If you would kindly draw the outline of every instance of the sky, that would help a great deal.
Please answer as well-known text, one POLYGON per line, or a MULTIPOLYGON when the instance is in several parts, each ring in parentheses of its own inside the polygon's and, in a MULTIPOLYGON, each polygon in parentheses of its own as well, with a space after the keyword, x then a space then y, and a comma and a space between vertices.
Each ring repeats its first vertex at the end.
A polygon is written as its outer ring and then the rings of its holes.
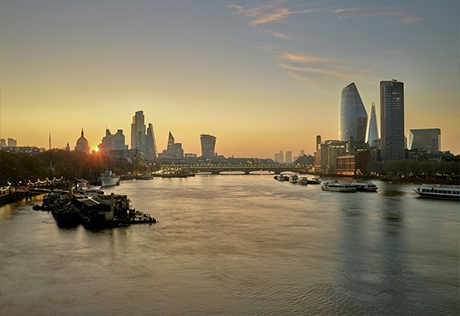
POLYGON ((416 128, 441 128, 441 149, 460 154, 460 1, 455 0, 303 0, 244 1, 194 0, 77 0, 1 0, 0 5, 0 136, 16 138, 19 145, 48 146, 48 133, 52 134, 53 147, 64 147, 68 141, 73 148, 82 128, 92 148, 100 143, 106 129, 123 129, 129 145, 131 120, 136 110, 143 110, 147 121, 153 123, 158 150, 164 150, 170 130, 178 143, 182 141, 185 152, 200 153, 200 133, 212 134, 217 137, 216 151, 220 154, 238 157, 272 157, 276 151, 314 152, 316 134, 326 139, 337 139, 341 88, 355 81, 368 113, 375 101, 378 119, 380 114, 379 81, 396 79, 405 83, 405 131, 416 128))

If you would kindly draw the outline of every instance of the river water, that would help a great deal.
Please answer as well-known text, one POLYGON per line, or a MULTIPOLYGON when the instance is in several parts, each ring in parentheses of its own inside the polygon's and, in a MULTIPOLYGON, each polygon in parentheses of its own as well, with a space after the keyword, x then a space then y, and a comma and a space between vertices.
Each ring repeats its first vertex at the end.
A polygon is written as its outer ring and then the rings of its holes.
POLYGON ((419 199, 412 191, 415 186, 378 183, 379 193, 345 193, 323 192, 318 185, 300 186, 274 180, 272 176, 241 175, 222 176, 198 176, 191 178, 124 182, 118 187, 105 191, 128 194, 136 208, 150 213, 160 221, 154 225, 141 225, 96 232, 87 231, 81 226, 75 229, 59 229, 49 213, 32 211, 32 203, 21 203, 0 207, 0 315, 276 315, 460 315, 460 202, 419 199))

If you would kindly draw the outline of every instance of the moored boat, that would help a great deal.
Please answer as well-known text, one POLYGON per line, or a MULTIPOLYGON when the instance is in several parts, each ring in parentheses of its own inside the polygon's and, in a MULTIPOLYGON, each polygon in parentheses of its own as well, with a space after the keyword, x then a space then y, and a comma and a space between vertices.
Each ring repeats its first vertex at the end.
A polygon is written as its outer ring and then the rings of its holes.
POLYGON ((289 177, 285 175, 279 174, 281 175, 277 175, 273 178, 281 182, 284 181, 288 181, 289 179, 289 177))
POLYGON ((460 186, 456 185, 437 185, 423 184, 415 189, 415 192, 421 197, 439 199, 445 199, 460 200, 460 186))
POLYGON ((322 183, 321 187, 323 191, 344 192, 352 193, 357 191, 357 188, 350 183, 348 183, 340 182, 336 180, 334 181, 328 181, 322 182, 322 183))
POLYGON ((306 177, 300 177, 299 181, 298 179, 298 184, 303 185, 308 185, 308 178, 306 177))
POLYGON ((317 177, 313 177, 315 178, 308 179, 308 184, 321 184, 321 180, 317 177))
POLYGON ((119 185, 120 181, 120 177, 115 174, 110 170, 106 170, 105 172, 100 175, 101 186, 103 187, 107 187, 119 185))
POLYGON ((293 184, 296 184, 298 181, 298 176, 296 175, 293 175, 289 176, 289 182, 293 184))

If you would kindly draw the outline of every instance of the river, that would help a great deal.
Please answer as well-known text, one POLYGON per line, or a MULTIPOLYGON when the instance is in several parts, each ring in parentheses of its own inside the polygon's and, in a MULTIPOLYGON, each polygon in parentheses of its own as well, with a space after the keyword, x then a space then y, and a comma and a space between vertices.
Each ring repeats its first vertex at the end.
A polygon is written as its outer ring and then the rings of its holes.
POLYGON ((82 226, 75 229, 58 229, 50 213, 33 211, 31 201, 0 207, 0 315, 308 315, 460 315, 460 202, 419 199, 413 192, 414 186, 377 183, 379 193, 348 193, 322 192, 320 186, 302 186, 274 180, 272 176, 250 175, 222 175, 217 176, 199 176, 183 179, 156 179, 148 181, 128 181, 106 192, 127 193, 136 208, 151 214, 160 221, 154 225, 140 225, 97 232, 86 231, 82 226))

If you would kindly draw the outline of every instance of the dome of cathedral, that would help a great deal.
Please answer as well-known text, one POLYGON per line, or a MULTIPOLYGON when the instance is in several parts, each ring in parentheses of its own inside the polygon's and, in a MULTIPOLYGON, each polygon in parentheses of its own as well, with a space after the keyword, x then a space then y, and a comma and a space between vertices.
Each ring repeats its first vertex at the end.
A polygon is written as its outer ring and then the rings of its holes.
POLYGON ((81 137, 77 140, 75 148, 75 151, 84 152, 88 153, 89 151, 89 145, 87 140, 84 136, 84 132, 82 128, 81 135, 81 137))

